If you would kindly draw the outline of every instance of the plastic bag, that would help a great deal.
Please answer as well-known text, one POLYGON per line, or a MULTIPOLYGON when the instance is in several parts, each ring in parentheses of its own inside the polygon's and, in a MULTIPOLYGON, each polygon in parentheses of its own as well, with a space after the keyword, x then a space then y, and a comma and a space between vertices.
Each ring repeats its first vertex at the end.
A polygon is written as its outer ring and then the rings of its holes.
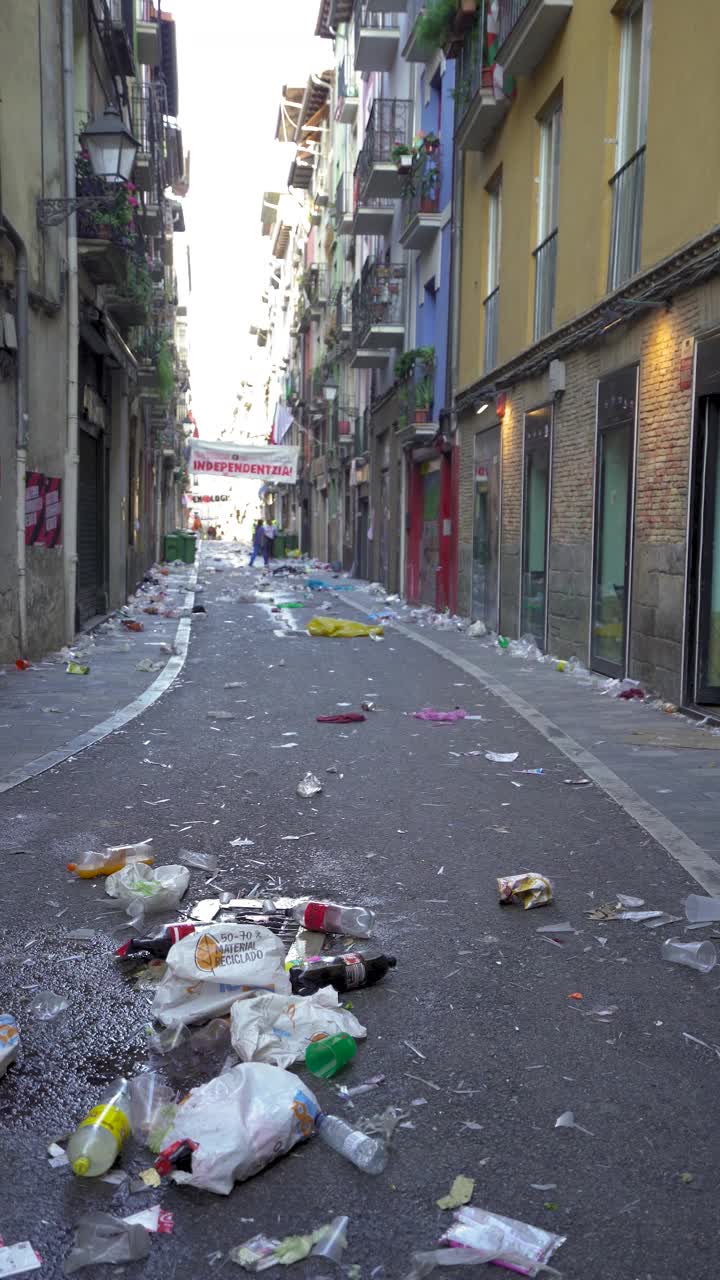
POLYGON ((69 1275, 86 1266, 104 1263, 122 1263, 146 1258, 150 1254, 151 1240, 149 1232, 142 1225, 126 1223, 108 1213, 97 1212, 88 1214, 78 1221, 74 1244, 64 1263, 64 1274, 69 1275))
POLYGON ((59 995, 48 989, 37 991, 29 1006, 29 1011, 38 1021, 51 1021, 68 1007, 69 1002, 66 997, 59 995))
POLYGON ((322 618, 315 616, 308 623, 307 630, 310 635, 332 638, 353 638, 385 635, 382 625, 369 625, 350 620, 335 618, 329 616, 322 618))
POLYGON ((169 865, 157 867, 147 867, 142 864, 131 863, 106 878, 106 891, 109 896, 116 898, 131 910, 146 914, 175 910, 188 887, 189 873, 187 868, 177 865, 169 865))
POLYGON ((545 905, 553 901, 553 891, 551 883, 547 877, 537 873, 523 873, 523 874, 497 878, 497 885, 500 903, 512 902, 523 906, 525 910, 536 906, 545 905))
POLYGON ((189 1140, 198 1144, 192 1155, 190 1172, 177 1170, 171 1175, 178 1184, 188 1184, 220 1194, 229 1195, 235 1182, 247 1179, 313 1133, 319 1109, 315 1095, 291 1073, 267 1064, 250 1063, 240 1065, 190 1092, 186 1100, 178 1109, 175 1121, 166 1137, 168 1145, 189 1140))
POLYGON ((167 958, 167 972, 157 987, 151 1014, 167 1026, 204 1022, 229 1011, 234 1001, 245 992, 260 989, 290 994, 290 984, 285 968, 285 949, 281 940, 268 929, 258 925, 230 924, 217 926, 203 933, 187 935, 171 948, 167 958))
POLYGON ((464 710, 459 708, 449 711, 441 711, 430 708, 425 708, 412 714, 414 718, 427 721, 440 722, 453 722, 465 718, 468 713, 464 710))
POLYGON ((481 1250, 493 1249, 492 1259, 495 1265, 503 1266, 527 1276, 534 1277, 548 1262, 553 1253, 564 1243, 566 1238, 522 1222, 498 1215, 480 1208, 465 1206, 456 1211, 454 1224, 447 1232, 444 1238, 451 1243, 481 1250), (498 1232, 502 1236, 498 1245, 498 1232))
POLYGON ((344 1032, 357 1039, 365 1038, 367 1031, 353 1014, 340 1006, 337 992, 329 987, 302 998, 262 993, 237 999, 231 1008, 231 1035, 233 1048, 243 1061, 267 1062, 284 1067, 303 1060, 310 1041, 344 1032))

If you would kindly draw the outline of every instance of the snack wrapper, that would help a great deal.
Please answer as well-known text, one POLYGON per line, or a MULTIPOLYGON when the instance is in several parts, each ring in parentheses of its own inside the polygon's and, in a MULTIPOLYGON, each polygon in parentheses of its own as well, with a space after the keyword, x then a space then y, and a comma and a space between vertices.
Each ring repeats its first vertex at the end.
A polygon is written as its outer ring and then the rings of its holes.
POLYGON ((553 900, 553 891, 551 883, 547 877, 538 873, 524 873, 496 879, 500 903, 515 903, 523 906, 525 910, 530 908, 550 904, 553 900))

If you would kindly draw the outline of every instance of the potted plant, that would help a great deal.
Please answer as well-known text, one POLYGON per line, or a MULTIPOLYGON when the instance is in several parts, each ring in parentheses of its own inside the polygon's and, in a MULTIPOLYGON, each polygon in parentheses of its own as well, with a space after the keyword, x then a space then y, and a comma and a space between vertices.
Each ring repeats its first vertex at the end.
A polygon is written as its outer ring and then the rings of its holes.
POLYGON ((414 412, 415 422, 419 424, 428 422, 433 396, 433 380, 429 374, 425 374, 417 383, 415 387, 414 408, 414 412))
POLYGON ((439 169, 434 165, 429 165, 424 168, 420 182, 420 212, 427 213, 437 212, 439 191, 439 169))
POLYGON ((414 157, 411 147, 403 143, 399 143, 394 145, 390 153, 390 158, 397 168, 398 173, 402 174, 409 173, 412 169, 414 157))

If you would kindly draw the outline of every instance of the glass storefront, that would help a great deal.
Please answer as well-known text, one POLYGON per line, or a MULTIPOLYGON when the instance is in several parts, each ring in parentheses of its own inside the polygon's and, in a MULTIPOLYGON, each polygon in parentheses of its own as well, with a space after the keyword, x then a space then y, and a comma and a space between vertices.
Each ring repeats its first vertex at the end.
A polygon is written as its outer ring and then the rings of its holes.
POLYGON ((475 470, 472 583, 472 618, 483 622, 492 631, 498 630, 499 547, 500 515, 500 426, 496 425, 475 436, 475 470))
POLYGON ((630 560, 630 521, 632 500, 634 444, 637 385, 637 370, 635 366, 601 380, 598 387, 594 569, 592 612, 591 665, 594 669, 612 676, 624 676, 626 667, 627 631, 630 560))
POLYGON ((520 635, 532 634, 539 648, 544 650, 546 645, 547 587, 547 556, 549 528, 552 408, 544 406, 525 414, 524 449, 523 527, 523 546, 520 635))

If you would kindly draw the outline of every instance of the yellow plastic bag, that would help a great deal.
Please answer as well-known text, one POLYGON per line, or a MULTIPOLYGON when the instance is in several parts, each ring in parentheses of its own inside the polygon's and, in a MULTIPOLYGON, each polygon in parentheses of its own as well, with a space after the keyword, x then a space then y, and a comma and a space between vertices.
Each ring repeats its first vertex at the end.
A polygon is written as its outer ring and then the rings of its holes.
POLYGON ((308 622, 307 629, 310 635, 332 638, 354 638, 375 635, 384 636, 384 630, 382 626, 373 626, 346 619, 315 616, 308 622))

